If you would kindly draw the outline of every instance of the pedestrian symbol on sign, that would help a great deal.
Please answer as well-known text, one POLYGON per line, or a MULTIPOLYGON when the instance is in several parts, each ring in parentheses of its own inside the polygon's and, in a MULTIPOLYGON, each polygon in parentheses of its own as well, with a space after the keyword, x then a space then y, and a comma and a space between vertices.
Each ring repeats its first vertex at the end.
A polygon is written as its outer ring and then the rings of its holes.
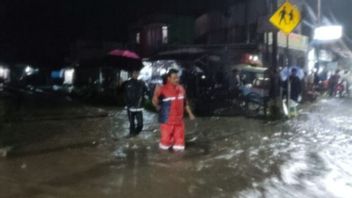
POLYGON ((286 7, 282 7, 284 8, 280 11, 280 20, 279 25, 281 25, 283 21, 285 24, 289 24, 294 22, 294 11, 292 8, 289 14, 287 14, 287 12, 286 7), (287 23, 287 16, 289 19, 289 23, 287 23))
POLYGON ((281 25, 282 21, 286 22, 284 23, 287 24, 286 20, 287 10, 286 12, 286 7, 282 7, 284 8, 280 11, 280 20, 279 24, 281 25))
POLYGON ((293 23, 294 21, 294 11, 293 8, 289 14, 289 19, 290 23, 293 23))

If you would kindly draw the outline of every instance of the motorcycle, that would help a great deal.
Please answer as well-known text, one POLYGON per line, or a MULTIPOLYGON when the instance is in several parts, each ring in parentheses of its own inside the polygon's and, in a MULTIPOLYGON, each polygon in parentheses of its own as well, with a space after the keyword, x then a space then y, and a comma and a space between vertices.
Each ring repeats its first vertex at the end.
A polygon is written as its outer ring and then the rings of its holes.
POLYGON ((339 83, 338 83, 335 88, 335 92, 334 96, 337 97, 343 97, 347 96, 346 88, 347 86, 346 87, 346 83, 347 82, 343 81, 339 83))

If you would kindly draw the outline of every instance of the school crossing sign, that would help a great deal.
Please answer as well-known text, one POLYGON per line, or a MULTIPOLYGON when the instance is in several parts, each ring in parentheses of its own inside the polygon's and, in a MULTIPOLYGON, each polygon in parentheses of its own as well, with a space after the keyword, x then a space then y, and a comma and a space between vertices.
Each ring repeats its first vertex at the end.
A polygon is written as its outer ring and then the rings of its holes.
POLYGON ((299 9, 288 1, 286 1, 286 2, 282 4, 278 10, 274 13, 270 19, 270 22, 276 27, 283 32, 287 34, 291 33, 300 23, 301 21, 301 14, 299 9))

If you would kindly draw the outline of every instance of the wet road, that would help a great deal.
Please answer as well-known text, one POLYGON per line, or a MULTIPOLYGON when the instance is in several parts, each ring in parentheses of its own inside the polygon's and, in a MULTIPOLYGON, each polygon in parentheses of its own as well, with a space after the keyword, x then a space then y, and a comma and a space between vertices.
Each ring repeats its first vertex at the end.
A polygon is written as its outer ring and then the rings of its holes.
POLYGON ((216 117, 198 118, 196 122, 187 122, 187 150, 184 154, 160 153, 157 147, 158 133, 155 114, 145 112, 146 128, 140 137, 133 139, 124 138, 129 131, 124 110, 116 108, 96 108, 84 106, 72 106, 65 108, 55 108, 51 110, 36 108, 36 115, 27 115, 26 119, 8 123, 2 129, 2 133, 22 134, 16 139, 12 140, 15 146, 8 158, 0 159, 0 187, 1 197, 26 198, 49 198, 63 197, 67 198, 128 197, 134 198, 147 197, 159 198, 198 197, 220 198, 224 197, 276 197, 280 198, 291 197, 352 197, 352 119, 352 100, 328 99, 308 106, 297 119, 279 123, 270 123, 238 117, 216 117), (26 142, 17 141, 23 138, 29 138, 26 142))

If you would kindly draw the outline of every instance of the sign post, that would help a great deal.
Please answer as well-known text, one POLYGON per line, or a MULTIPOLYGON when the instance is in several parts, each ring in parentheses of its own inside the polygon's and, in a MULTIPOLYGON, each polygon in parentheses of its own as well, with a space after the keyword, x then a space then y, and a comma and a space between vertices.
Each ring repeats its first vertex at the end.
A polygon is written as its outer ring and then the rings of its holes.
MULTIPOLYGON (((296 6, 292 4, 287 0, 286 2, 282 4, 278 10, 273 14, 269 21, 273 25, 284 33, 286 34, 286 66, 289 68, 290 61, 289 50, 290 49, 289 44, 290 33, 295 30, 298 25, 300 24, 301 20, 301 15, 300 11, 296 6)), ((287 84, 287 106, 289 110, 291 105, 290 99, 291 101, 291 83, 289 78, 288 77, 287 84)))

